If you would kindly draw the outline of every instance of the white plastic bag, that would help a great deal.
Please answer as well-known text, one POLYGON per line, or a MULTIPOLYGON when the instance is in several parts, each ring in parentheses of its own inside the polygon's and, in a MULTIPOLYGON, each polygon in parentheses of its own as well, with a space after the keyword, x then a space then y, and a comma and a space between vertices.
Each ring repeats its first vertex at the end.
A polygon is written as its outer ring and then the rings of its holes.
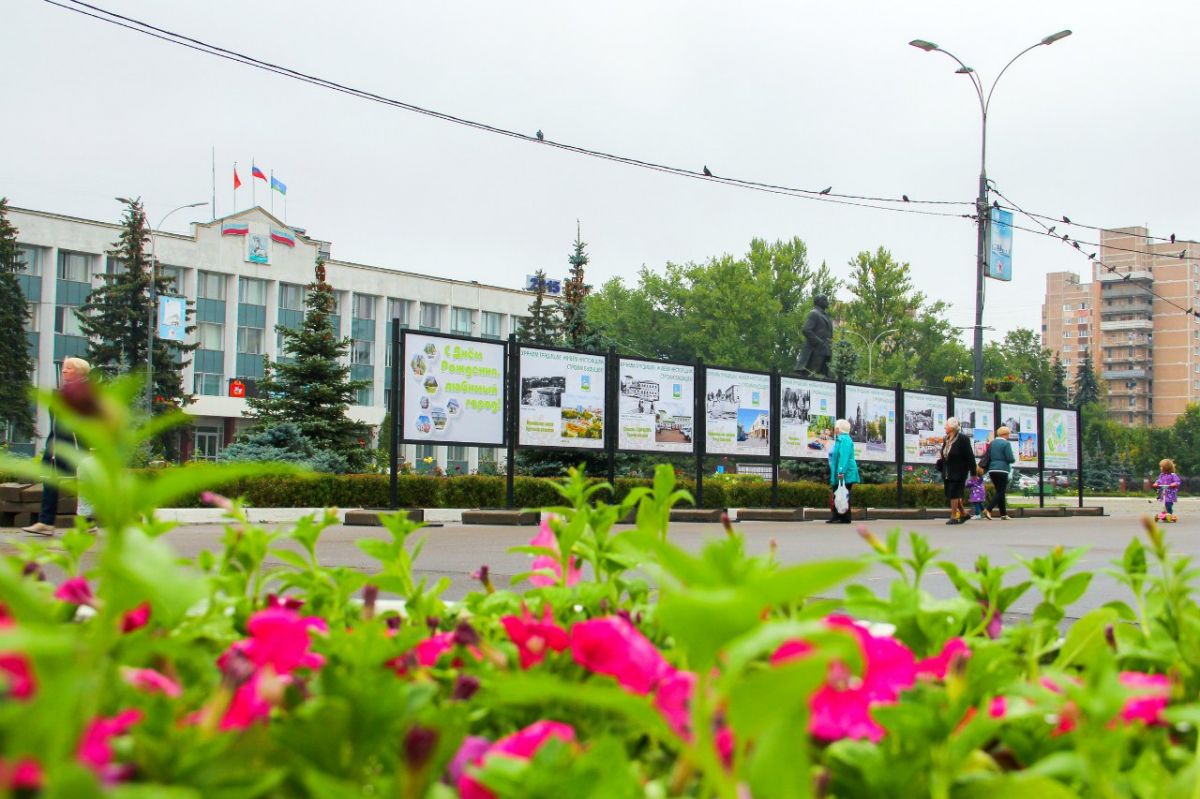
POLYGON ((843 481, 839 481, 838 486, 834 492, 834 504, 836 511, 840 514, 846 514, 850 507, 849 490, 843 481))

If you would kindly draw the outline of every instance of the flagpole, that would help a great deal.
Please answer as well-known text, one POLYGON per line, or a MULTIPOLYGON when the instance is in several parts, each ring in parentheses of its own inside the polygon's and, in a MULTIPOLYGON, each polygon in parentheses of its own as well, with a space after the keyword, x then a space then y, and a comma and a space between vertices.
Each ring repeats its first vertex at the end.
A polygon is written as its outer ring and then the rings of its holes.
POLYGON ((274 187, 273 168, 270 172, 269 188, 270 196, 270 210, 273 216, 274 212, 273 207, 274 187))
MULTIPOLYGON (((237 209, 236 204, 236 193, 237 187, 235 181, 232 191, 232 209, 231 213, 236 213, 237 209)), ((237 173, 237 163, 236 160, 233 164, 233 171, 236 179, 237 173)))
POLYGON ((211 179, 212 193, 211 197, 212 201, 211 206, 211 221, 215 221, 216 215, 215 207, 216 197, 216 187, 215 152, 215 145, 213 145, 211 152, 211 179))
POLYGON ((255 178, 254 171, 256 167, 256 162, 252 157, 252 170, 251 174, 252 194, 252 206, 257 208, 256 197, 256 186, 254 182, 255 178))

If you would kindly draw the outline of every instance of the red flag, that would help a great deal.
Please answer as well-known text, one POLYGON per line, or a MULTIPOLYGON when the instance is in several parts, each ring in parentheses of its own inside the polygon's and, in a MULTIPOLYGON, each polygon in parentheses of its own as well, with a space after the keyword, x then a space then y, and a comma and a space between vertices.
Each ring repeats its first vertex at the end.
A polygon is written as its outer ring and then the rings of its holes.
POLYGON ((235 165, 233 173, 233 187, 236 191, 242 184, 237 172, 236 165, 235 165))

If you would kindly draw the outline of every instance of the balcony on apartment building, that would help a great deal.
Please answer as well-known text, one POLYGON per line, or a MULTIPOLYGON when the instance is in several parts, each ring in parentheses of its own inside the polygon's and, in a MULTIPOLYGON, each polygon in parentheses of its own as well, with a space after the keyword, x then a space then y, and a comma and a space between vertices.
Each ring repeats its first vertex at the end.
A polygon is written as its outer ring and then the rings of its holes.
POLYGON ((1118 368, 1114 369, 1103 369, 1101 375, 1104 380, 1143 379, 1147 377, 1148 370, 1141 368, 1118 368))
MULTIPOLYGON (((1109 320, 1103 319, 1103 313, 1100 328, 1102 332, 1133 331, 1139 330, 1152 331, 1154 327, 1154 321, 1150 318, 1118 319, 1109 320)), ((1129 311, 1122 311, 1123 315, 1128 315, 1129 311)))
POLYGON ((1124 282, 1153 282, 1152 272, 1140 270, 1134 271, 1112 273, 1114 272, 1102 271, 1096 277, 1096 281, 1102 284, 1110 284, 1124 282))

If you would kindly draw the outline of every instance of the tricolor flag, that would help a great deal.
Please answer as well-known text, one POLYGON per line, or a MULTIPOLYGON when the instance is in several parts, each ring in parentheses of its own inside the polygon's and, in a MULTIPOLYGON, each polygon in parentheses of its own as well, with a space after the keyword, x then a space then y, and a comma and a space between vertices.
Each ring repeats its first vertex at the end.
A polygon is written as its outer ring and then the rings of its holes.
POLYGON ((270 188, 279 191, 282 195, 286 195, 287 191, 286 185, 272 175, 270 179, 270 188))
POLYGON ((248 223, 234 222, 223 222, 221 232, 223 236, 233 235, 234 236, 244 236, 248 235, 249 229, 248 223))
POLYGON ((252 165, 252 178, 257 178, 266 181, 267 177, 262 170, 255 165, 252 165))
POLYGON ((289 247, 295 247, 295 242, 294 235, 289 231, 272 226, 270 229, 270 236, 271 240, 289 247))
POLYGON ((239 176, 237 172, 237 167, 235 162, 233 172, 233 186, 234 190, 238 189, 242 184, 239 176))

